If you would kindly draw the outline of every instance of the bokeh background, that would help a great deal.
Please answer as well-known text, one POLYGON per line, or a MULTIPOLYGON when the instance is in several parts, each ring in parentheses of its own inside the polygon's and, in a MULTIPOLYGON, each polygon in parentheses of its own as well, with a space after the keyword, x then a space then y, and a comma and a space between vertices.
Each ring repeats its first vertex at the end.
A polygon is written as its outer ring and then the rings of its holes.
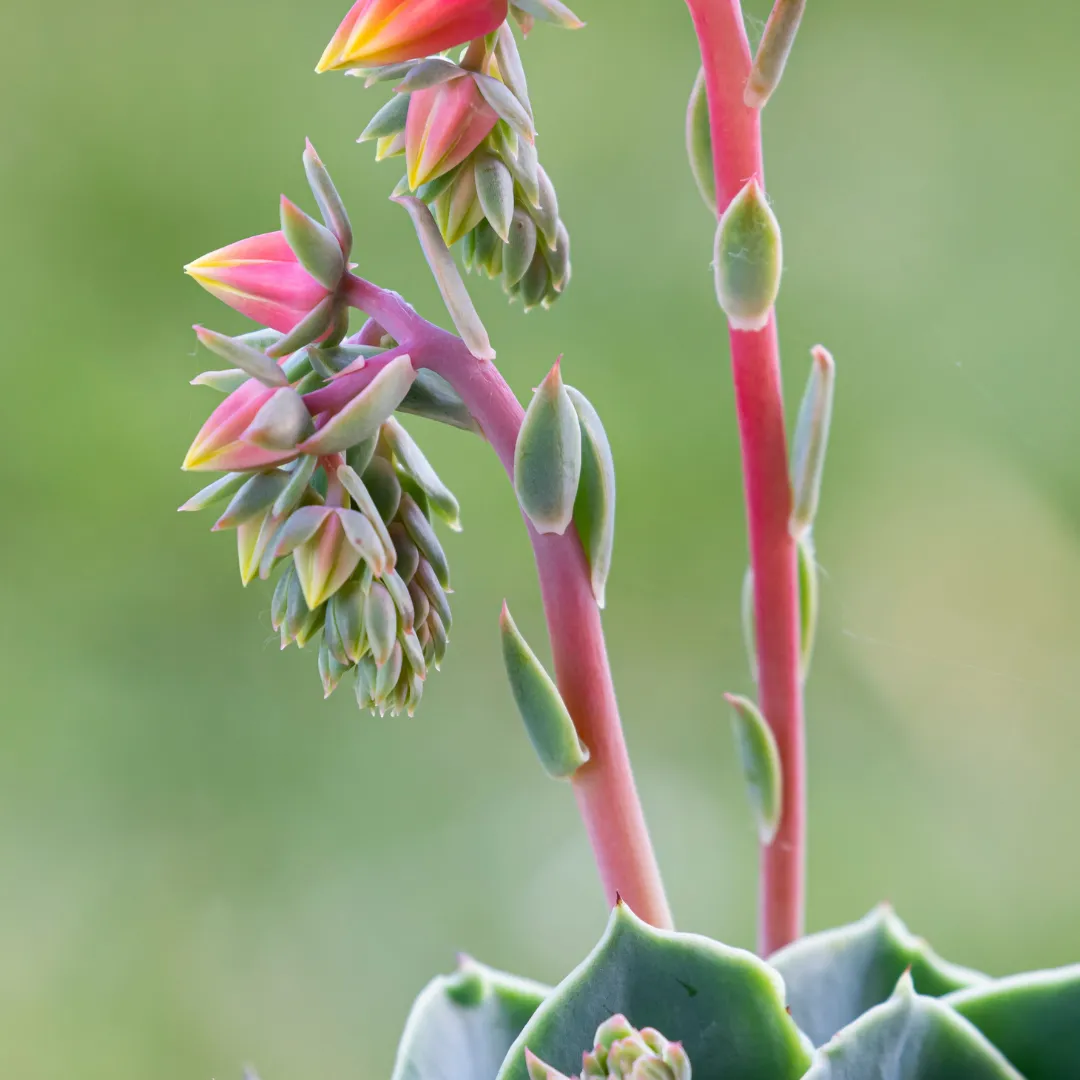
MULTIPOLYGON (((0 203, 3 207, 0 599, 0 1075, 21 1080, 223 1080, 253 1061, 266 1080, 386 1077, 411 996, 459 950, 544 980, 558 980, 599 935, 606 913, 569 792, 540 776, 500 674, 495 615, 505 594, 532 640, 544 638, 527 545, 506 483, 480 441, 421 422, 410 424, 463 502, 466 533, 447 540, 458 588, 452 653, 412 722, 358 715, 347 691, 322 704, 313 655, 276 652, 268 625, 268 588, 240 589, 231 539, 174 510, 198 484, 177 467, 214 394, 186 385, 207 359, 194 355, 192 321, 237 333, 246 326, 179 273, 183 262, 231 240, 275 227, 278 192, 307 199, 299 158, 305 134, 313 138, 352 206, 362 271, 443 317, 405 216, 384 199, 399 171, 352 144, 382 94, 310 69, 346 7, 344 0, 6 3, 0 26, 0 203)), ((949 957, 996 972, 1080 960, 1077 764, 1080 760, 1080 369, 1076 354, 1080 9, 1070 2, 813 0, 784 86, 766 111, 770 190, 785 231, 787 267, 780 313, 789 399, 801 394, 811 343, 827 342, 841 365, 833 444, 817 540, 824 571, 822 632, 809 694, 812 928, 854 918, 885 897, 949 957)), ((543 149, 574 238, 575 283, 553 311, 522 316, 492 284, 471 281, 509 380, 523 394, 560 352, 569 377, 601 407, 620 467, 619 541, 606 627, 639 781, 680 925, 744 945, 752 944, 756 849, 720 692, 749 689, 737 614, 746 547, 723 323, 710 295, 710 223, 683 160, 683 108, 697 63, 688 17, 679 0, 578 0, 589 29, 573 35, 539 27, 525 50, 543 149)))

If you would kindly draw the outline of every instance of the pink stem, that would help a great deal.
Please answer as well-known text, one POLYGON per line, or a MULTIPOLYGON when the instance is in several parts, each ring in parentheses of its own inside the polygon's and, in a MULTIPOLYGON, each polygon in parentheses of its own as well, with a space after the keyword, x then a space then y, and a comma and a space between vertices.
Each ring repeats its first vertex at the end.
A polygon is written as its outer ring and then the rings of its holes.
MULTIPOLYGON (((638 916, 656 926, 670 929, 672 920, 635 784, 619 716, 599 612, 592 593, 589 569, 579 538, 572 528, 563 536, 541 535, 529 526, 552 648, 557 685, 579 733, 590 752, 590 761, 575 774, 572 783, 610 905, 621 896, 638 916)), ((493 363, 476 359, 458 338, 425 321, 399 297, 353 277, 348 297, 399 341, 407 340, 414 365, 427 367, 444 377, 461 397, 512 479, 514 450, 525 411, 493 363)))
MULTIPOLYGON (((761 332, 730 332, 733 375, 742 454, 754 594, 760 706, 777 740, 783 775, 783 812, 773 843, 762 849, 758 948, 764 956, 798 938, 803 930, 806 830, 804 729, 799 650, 800 618, 796 547, 789 530, 791 500, 776 317, 761 332)), ((739 0, 687 0, 699 42, 706 79, 719 216, 750 177, 764 178, 759 111, 746 107, 742 97, 752 63, 739 0)))

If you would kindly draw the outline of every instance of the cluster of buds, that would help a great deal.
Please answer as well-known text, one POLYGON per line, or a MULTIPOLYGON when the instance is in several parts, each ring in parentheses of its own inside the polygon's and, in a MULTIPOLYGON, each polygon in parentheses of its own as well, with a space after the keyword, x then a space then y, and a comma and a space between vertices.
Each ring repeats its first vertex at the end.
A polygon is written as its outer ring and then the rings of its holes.
POLYGON ((242 582, 269 578, 281 567, 272 605, 272 621, 284 647, 319 642, 319 667, 326 696, 353 670, 360 707, 396 714, 416 709, 429 668, 442 663, 450 622, 448 561, 431 523, 436 515, 458 530, 458 503, 393 413, 404 410, 465 427, 464 406, 432 372, 416 371, 407 352, 387 338, 368 345, 369 333, 341 342, 348 308, 342 293, 352 232, 332 184, 310 146, 304 160, 327 225, 323 226, 283 199, 283 231, 245 240, 196 261, 186 269, 210 291, 268 328, 233 338, 196 326, 199 341, 232 366, 193 379, 227 394, 199 431, 184 461, 184 470, 225 472, 180 508, 189 511, 226 503, 213 530, 236 529, 242 582), (323 233, 332 240, 338 261, 330 260, 323 233))
MULTIPOLYGON (((560 218, 555 187, 537 158, 535 124, 522 60, 507 17, 506 0, 447 0, 438 6, 416 0, 359 0, 342 24, 320 62, 318 71, 341 70, 364 77, 367 83, 397 81, 392 99, 377 112, 357 141, 376 141, 376 160, 405 156, 406 170, 393 195, 413 193, 430 207, 447 246, 461 243, 465 268, 499 278, 511 299, 520 297, 526 310, 555 301, 570 280, 570 234, 560 218), (442 53, 465 45, 456 62, 442 53)), ((510 8, 523 27, 531 27, 534 16, 572 28, 583 24, 558 0, 529 0, 529 4, 510 8)))
MULTIPOLYGON (((681 1043, 670 1041, 653 1028, 635 1029, 623 1015, 615 1015, 601 1025, 596 1032, 593 1049, 584 1053, 581 1073, 577 1080, 685 1080, 691 1080, 691 1064, 681 1043)), ((531 1080, 569 1080, 564 1076, 526 1050, 526 1059, 531 1080)))

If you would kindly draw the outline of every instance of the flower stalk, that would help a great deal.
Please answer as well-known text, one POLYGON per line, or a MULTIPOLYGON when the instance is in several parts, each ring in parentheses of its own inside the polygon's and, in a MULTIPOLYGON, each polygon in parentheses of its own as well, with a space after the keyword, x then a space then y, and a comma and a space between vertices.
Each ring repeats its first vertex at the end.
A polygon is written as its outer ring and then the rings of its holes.
MULTIPOLYGON (((576 530, 543 536, 526 520, 537 568, 553 656, 556 685, 590 757, 571 781, 610 905, 621 896, 640 918, 660 928, 671 928, 672 919, 636 787, 619 716, 599 610, 593 593, 590 568, 576 530)), ((491 360, 477 360, 460 339, 424 320, 400 297, 355 276, 349 276, 345 293, 348 301, 374 319, 408 350, 416 367, 428 367, 447 380, 466 404, 509 476, 513 479, 516 442, 525 411, 491 360)))
MULTIPOLYGON (((754 620, 761 710, 775 736, 782 772, 782 815, 772 843, 762 845, 759 905, 759 950, 766 956, 801 936, 803 929, 806 843, 804 726, 800 664, 800 614, 796 543, 789 529, 792 506, 776 319, 773 313, 760 331, 730 330, 731 357, 742 458, 754 595, 754 620)), ((759 109, 746 105, 745 90, 753 65, 739 0, 687 0, 701 51, 707 96, 718 218, 751 179, 765 190, 759 109)))

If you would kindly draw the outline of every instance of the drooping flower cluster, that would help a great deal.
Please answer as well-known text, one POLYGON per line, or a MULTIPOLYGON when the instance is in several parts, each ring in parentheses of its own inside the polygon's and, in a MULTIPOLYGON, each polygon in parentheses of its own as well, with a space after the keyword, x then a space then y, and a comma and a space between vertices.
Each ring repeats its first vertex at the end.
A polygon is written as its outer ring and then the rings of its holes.
MULTIPOLYGON (((653 1028, 635 1029, 623 1015, 614 1015, 597 1029, 593 1049, 584 1053, 581 1073, 577 1080, 691 1080, 691 1066, 688 1056, 680 1043, 670 1041, 653 1028)), ((531 1080, 569 1080, 565 1076, 526 1050, 526 1059, 531 1080)))
POLYGON ((458 503, 393 413, 400 409, 469 428, 469 414, 447 385, 430 371, 416 371, 406 350, 385 338, 377 345, 360 344, 363 333, 343 342, 349 308, 344 291, 352 232, 332 184, 310 146, 304 158, 326 225, 321 225, 283 199, 283 231, 241 241, 190 264, 187 271, 220 298, 268 327, 233 338, 197 326, 199 341, 233 366, 203 373, 192 382, 227 393, 197 435, 184 461, 185 470, 225 472, 180 508, 188 511, 225 503, 214 530, 236 529, 242 583, 280 571, 272 604, 272 622, 284 648, 294 642, 302 648, 319 639, 319 669, 327 697, 348 671, 354 671, 359 706, 395 714, 416 709, 428 670, 443 660, 450 623, 448 561, 431 523, 434 515, 458 529, 458 503))
MULTIPOLYGON (((507 17, 506 0, 447 0, 437 6, 415 0, 359 0, 342 24, 317 67, 318 71, 339 70, 365 77, 367 85, 398 80, 394 95, 365 128, 358 141, 376 140, 376 160, 405 156, 406 171, 393 194, 415 193, 430 208, 448 247, 461 242, 465 267, 500 279, 511 299, 520 297, 526 310, 555 301, 570 280, 570 238, 559 212, 555 187, 537 158, 535 124, 522 60, 507 17), (456 61, 443 54, 462 45, 466 47, 456 61)), ((527 5, 509 7, 523 28, 531 27, 534 16, 571 28, 583 24, 558 0, 530 0, 527 5)))

